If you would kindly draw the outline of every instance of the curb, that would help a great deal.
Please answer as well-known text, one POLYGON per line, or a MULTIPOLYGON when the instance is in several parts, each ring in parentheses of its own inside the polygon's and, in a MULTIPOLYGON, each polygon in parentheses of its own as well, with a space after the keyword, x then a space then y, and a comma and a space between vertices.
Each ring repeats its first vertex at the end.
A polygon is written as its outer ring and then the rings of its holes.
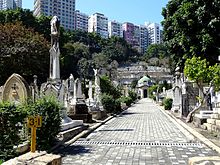
POLYGON ((129 108, 128 106, 125 110, 124 108, 123 111, 117 115, 110 116, 103 121, 100 121, 100 123, 98 123, 90 127, 86 130, 82 131, 82 132, 75 136, 70 140, 57 145, 58 146, 56 146, 50 151, 54 151, 56 149, 60 147, 60 148, 64 148, 70 145, 76 141, 80 138, 81 138, 88 135, 89 134, 102 125, 114 118, 118 116, 123 115, 121 114, 129 108))
POLYGON ((182 126, 184 130, 188 132, 188 134, 189 132, 191 137, 192 135, 198 139, 202 142, 207 146, 213 150, 214 150, 220 154, 220 147, 219 147, 212 142, 204 136, 192 128, 190 127, 179 119, 178 119, 169 112, 166 111, 160 107, 156 104, 161 111, 167 116, 169 116, 169 118, 175 120, 176 123, 178 123, 178 125, 182 126))
POLYGON ((115 117, 113 116, 109 116, 108 118, 101 122, 94 125, 90 127, 86 130, 83 131, 74 137, 70 140, 66 142, 65 141, 63 145, 62 143, 62 147, 66 147, 70 145, 80 138, 89 134, 99 127, 107 122, 113 118, 115 117))

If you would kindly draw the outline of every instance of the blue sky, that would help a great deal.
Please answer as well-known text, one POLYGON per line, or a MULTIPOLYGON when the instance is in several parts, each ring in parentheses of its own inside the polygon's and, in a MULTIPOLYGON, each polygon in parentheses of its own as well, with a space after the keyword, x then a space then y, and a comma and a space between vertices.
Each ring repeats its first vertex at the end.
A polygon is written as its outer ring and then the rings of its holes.
MULTIPOLYGON (((124 22, 131 22, 138 25, 140 24, 144 24, 144 22, 154 22, 159 23, 164 19, 161 15, 162 7, 165 7, 168 2, 168 0, 76 0, 76 9, 81 11, 82 12, 87 14, 90 15, 96 12, 102 13, 110 19, 108 20, 115 20, 123 23, 124 22)), ((23 0, 23 8, 28 8, 32 10, 33 10, 33 1, 35 0, 23 0)))

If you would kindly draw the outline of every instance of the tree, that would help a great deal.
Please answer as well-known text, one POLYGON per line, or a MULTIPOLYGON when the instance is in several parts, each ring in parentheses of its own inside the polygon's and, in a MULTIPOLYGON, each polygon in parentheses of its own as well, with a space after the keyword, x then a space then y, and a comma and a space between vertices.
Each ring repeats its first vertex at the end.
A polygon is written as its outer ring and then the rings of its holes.
POLYGON ((37 75, 40 81, 46 81, 49 73, 49 44, 43 37, 43 36, 36 33, 31 29, 23 26, 19 23, 12 24, 10 23, 6 23, 4 24, 0 24, 0 77, 1 75, 0 82, 1 84, 5 82, 8 77, 13 73, 17 73, 21 75, 29 82, 33 82, 33 75, 37 75))
POLYGON ((108 66, 109 62, 109 61, 108 57, 101 52, 102 53, 94 53, 93 55, 93 59, 92 57, 93 61, 93 66, 98 69, 102 68, 106 68, 108 66))
POLYGON ((160 59, 162 59, 169 56, 167 48, 164 44, 151 44, 147 49, 146 53, 144 54, 144 58, 147 60, 151 58, 156 57, 160 59))
POLYGON ((207 99, 208 95, 210 92, 211 87, 213 86, 217 89, 219 89, 220 85, 220 76, 219 78, 220 72, 220 65, 218 64, 213 65, 209 65, 209 62, 205 59, 201 59, 201 57, 195 57, 195 56, 190 59, 187 59, 185 63, 184 72, 184 73, 188 78, 196 83, 199 88, 200 92, 202 94, 198 100, 199 102, 198 106, 195 107, 188 115, 186 120, 187 122, 191 122, 192 120, 192 116, 195 112, 199 110, 200 107, 204 104, 207 99), (203 85, 204 83, 208 83, 209 85, 209 87, 207 91, 203 91, 203 85))
POLYGON ((182 70, 184 63, 187 58, 191 58, 194 56, 205 58, 212 64, 216 63, 219 55, 220 41, 220 33, 218 29, 220 29, 220 0, 211 0, 207 1, 203 0, 170 0, 165 8, 163 8, 162 14, 164 18, 162 23, 164 30, 164 40, 168 47, 169 51, 172 55, 174 59, 180 66, 182 70))
POLYGON ((78 65, 78 61, 83 58, 88 59, 86 60, 90 59, 90 55, 88 46, 84 45, 84 44, 79 42, 73 43, 69 43, 71 42, 64 44, 64 48, 63 53, 61 58, 62 62, 61 64, 62 68, 61 70, 62 72, 63 77, 67 77, 71 74, 75 75, 73 76, 75 77, 79 77, 79 76, 76 71, 78 70, 79 71, 78 65))
POLYGON ((52 17, 42 15, 39 17, 35 17, 33 16, 33 12, 28 9, 24 9, 18 8, 19 9, 11 10, 1 10, 0 13, 0 23, 2 24, 9 23, 13 23, 20 22, 27 28, 31 28, 35 30, 33 31, 39 32, 39 33, 44 35, 45 38, 49 41, 50 41, 50 21, 52 17))

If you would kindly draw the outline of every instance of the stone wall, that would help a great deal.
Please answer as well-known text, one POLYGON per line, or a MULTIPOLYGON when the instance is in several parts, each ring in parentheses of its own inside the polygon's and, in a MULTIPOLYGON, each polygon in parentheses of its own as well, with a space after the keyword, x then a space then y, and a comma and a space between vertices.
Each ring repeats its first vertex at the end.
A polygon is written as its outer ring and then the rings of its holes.
POLYGON ((3 163, 2 165, 61 165, 61 157, 60 155, 48 154, 44 151, 40 152, 34 152, 36 153, 29 152, 25 154, 15 158, 3 163))
POLYGON ((220 108, 218 105, 216 108, 215 107, 212 115, 211 113, 211 118, 209 119, 207 119, 207 123, 204 123, 202 126, 202 128, 207 130, 211 132, 215 132, 219 133, 220 131, 220 108))

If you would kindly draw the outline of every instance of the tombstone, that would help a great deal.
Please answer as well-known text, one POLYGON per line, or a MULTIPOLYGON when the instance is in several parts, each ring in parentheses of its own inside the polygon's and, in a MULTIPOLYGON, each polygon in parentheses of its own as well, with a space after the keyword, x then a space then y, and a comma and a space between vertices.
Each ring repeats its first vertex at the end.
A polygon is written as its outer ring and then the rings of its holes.
POLYGON ((176 112, 180 111, 181 105, 181 90, 177 85, 175 88, 174 86, 173 93, 174 97, 173 98, 173 102, 171 110, 174 112, 176 112))
POLYGON ((100 105, 101 107, 101 101, 100 97, 101 93, 100 84, 100 79, 98 73, 98 69, 92 69, 94 70, 95 82, 95 91, 94 95, 95 105, 98 106, 100 105))
POLYGON ((87 106, 89 101, 89 111, 92 115, 92 118, 97 119, 101 119, 106 117, 107 115, 106 111, 103 108, 101 101, 101 93, 100 82, 100 78, 98 74, 99 70, 97 69, 93 69, 94 71, 95 80, 94 84, 95 88, 94 93, 94 98, 92 98, 92 83, 90 80, 89 85, 89 98, 87 104, 87 106), (91 101, 92 99, 92 103, 91 101))
POLYGON ((166 93, 166 89, 167 88, 163 87, 163 92, 164 96, 166 93))
POLYGON ((15 74, 15 73, 11 75, 6 82, 3 87, 2 96, 2 100, 4 101, 8 101, 12 103, 19 104, 24 103, 28 100, 27 99, 31 97, 31 94, 30 89, 27 83, 23 77, 18 74, 15 74))
POLYGON ((93 93, 93 89, 92 82, 90 79, 88 87, 89 88, 88 93, 89 98, 88 98, 86 102, 89 107, 93 107, 94 105, 93 93))
POLYGON ((89 89, 88 93, 89 97, 89 101, 92 102, 93 100, 92 86, 92 81, 90 79, 89 84, 89 89))
POLYGON ((87 123, 93 122, 92 120, 92 116, 93 115, 89 114, 87 105, 86 104, 84 96, 83 98, 81 82, 79 79, 74 80, 73 76, 71 75, 69 79, 68 95, 67 102, 67 113, 70 118, 74 120, 81 120, 84 122, 89 122, 87 123))
POLYGON ((83 99, 82 88, 81 80, 80 79, 76 79, 75 84, 77 85, 77 89, 75 90, 77 90, 76 93, 76 99, 78 100, 83 99))

